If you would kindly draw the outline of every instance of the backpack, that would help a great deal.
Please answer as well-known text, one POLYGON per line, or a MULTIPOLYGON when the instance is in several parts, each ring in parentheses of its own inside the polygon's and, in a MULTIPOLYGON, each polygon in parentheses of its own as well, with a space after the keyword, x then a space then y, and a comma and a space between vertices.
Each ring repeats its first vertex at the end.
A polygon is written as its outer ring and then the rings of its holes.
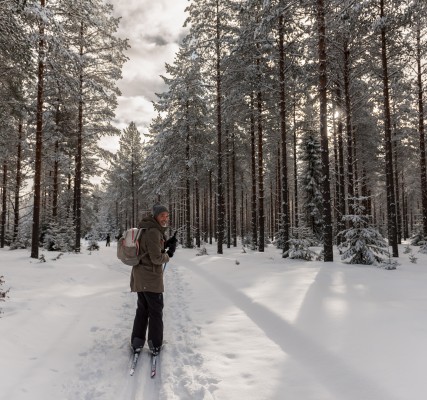
POLYGON ((142 234, 145 229, 131 228, 124 232, 123 236, 118 240, 117 247, 117 257, 125 264, 131 266, 138 265, 142 255, 140 252, 140 245, 139 240, 142 234))

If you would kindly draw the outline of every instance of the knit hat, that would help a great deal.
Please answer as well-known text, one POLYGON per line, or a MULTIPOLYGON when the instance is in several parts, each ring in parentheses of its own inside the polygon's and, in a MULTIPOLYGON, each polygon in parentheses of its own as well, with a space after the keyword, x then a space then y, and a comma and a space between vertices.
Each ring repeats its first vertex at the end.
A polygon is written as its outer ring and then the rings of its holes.
POLYGON ((169 212, 167 208, 163 205, 159 204, 157 204, 153 206, 153 216, 155 217, 164 212, 169 212))

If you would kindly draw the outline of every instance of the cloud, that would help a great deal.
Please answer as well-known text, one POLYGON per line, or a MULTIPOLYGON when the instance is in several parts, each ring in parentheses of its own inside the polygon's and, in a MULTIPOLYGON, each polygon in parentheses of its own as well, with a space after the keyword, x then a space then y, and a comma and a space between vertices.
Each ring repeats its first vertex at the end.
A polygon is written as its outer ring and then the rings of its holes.
POLYGON ((151 42, 155 44, 157 46, 166 46, 168 43, 164 36, 158 35, 145 35, 145 40, 146 38, 147 42, 151 42))
POLYGON ((186 17, 184 10, 188 2, 185 0, 158 0, 154 1, 150 0, 129 0, 125 2, 121 0, 110 0, 115 9, 115 14, 122 17, 120 27, 120 31, 126 32, 132 41, 136 38, 154 34, 164 37, 167 42, 171 42, 178 37, 186 17))
POLYGON ((125 128, 133 121, 136 125, 141 134, 142 133, 147 132, 151 119, 147 119, 147 115, 153 115, 154 111, 151 102, 142 96, 122 96, 122 97, 117 110, 117 117, 115 121, 115 126, 121 129, 125 128))
POLYGON ((148 46, 129 55, 130 61, 124 65, 123 72, 123 79, 118 83, 123 95, 132 96, 141 96, 151 101, 157 100, 155 94, 166 90, 163 80, 160 76, 165 74, 165 61, 172 62, 175 54, 178 50, 178 45, 171 43, 159 50, 154 45, 148 46))
POLYGON ((151 121, 155 114, 152 102, 157 100, 155 93, 161 93, 167 89, 160 75, 165 75, 165 63, 172 63, 180 42, 187 32, 183 25, 186 18, 185 8, 188 4, 188 0, 130 0, 126 1, 120 0, 107 0, 114 6, 114 15, 121 18, 118 34, 120 38, 128 38, 131 47, 126 54, 129 58, 123 69, 123 79, 117 83, 123 95, 118 99, 119 105, 116 111, 116 118, 113 124, 120 129, 127 127, 133 120, 141 133, 147 133, 151 121))

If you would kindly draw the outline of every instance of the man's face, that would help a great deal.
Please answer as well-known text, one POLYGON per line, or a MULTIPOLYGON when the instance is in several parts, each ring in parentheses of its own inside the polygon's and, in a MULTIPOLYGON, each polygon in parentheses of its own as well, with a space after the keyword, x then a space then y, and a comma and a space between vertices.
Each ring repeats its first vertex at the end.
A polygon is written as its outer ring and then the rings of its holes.
POLYGON ((155 217, 155 218, 159 224, 163 227, 166 227, 168 223, 169 219, 169 213, 167 212, 163 212, 161 213, 155 217))

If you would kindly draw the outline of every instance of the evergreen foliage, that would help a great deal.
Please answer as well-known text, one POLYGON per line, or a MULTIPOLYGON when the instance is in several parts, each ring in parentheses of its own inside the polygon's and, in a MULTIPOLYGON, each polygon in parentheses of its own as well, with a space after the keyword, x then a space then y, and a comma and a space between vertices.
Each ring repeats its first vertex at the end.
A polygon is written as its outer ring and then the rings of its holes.
POLYGON ((101 200, 97 223, 92 226, 93 231, 98 233, 98 238, 103 239, 108 232, 114 232, 116 237, 122 232, 131 227, 136 227, 140 216, 141 211, 150 209, 149 195, 141 196, 145 182, 143 169, 145 161, 144 147, 141 138, 141 134, 136 127, 135 123, 131 122, 122 132, 119 138, 119 148, 117 152, 110 160, 110 168, 105 177, 105 187, 107 196, 100 193, 101 200))
MULTIPOLYGON (((300 158, 303 163, 301 174, 301 182, 304 205, 304 218, 307 227, 310 227, 313 233, 318 240, 322 240, 323 228, 323 221, 322 206, 323 202, 321 186, 323 177, 322 172, 321 150, 319 137, 313 128, 308 124, 301 141, 301 156, 300 158)), ((311 114, 308 109, 307 116, 311 114)))
MULTIPOLYGON (((119 19, 112 16, 113 8, 100 0, 83 1, 57 0, 0 2, 0 96, 0 114, 2 121, 2 128, 0 132, 0 158, 2 181, 1 247, 12 242, 12 249, 28 244, 21 233, 28 214, 28 207, 32 206, 32 257, 37 258, 42 226, 50 226, 49 235, 55 233, 60 216, 73 214, 75 241, 74 249, 79 250, 81 233, 87 232, 93 210, 89 209, 91 185, 88 178, 100 174, 99 161, 103 154, 98 145, 98 141, 102 136, 116 134, 118 130, 111 125, 120 92, 115 84, 121 77, 121 69, 127 58, 124 54, 128 42, 117 37, 119 19), (31 189, 27 181, 34 177, 34 184, 31 189), (7 220, 13 220, 13 226, 6 224, 7 220)), ((56 239, 48 247, 55 247, 56 239)))
POLYGON ((396 259, 393 259, 389 257, 385 259, 384 259, 380 262, 378 266, 386 270, 396 270, 399 265, 400 265, 396 259))
POLYGON ((99 245, 97 241, 95 239, 91 238, 88 243, 87 250, 91 251, 98 250, 99 250, 99 245))
POLYGON ((73 219, 70 217, 60 222, 53 222, 49 224, 46 228, 44 232, 43 242, 43 246, 46 250, 50 251, 69 252, 74 251, 74 230, 75 228, 73 219))
POLYGON ((369 216, 366 215, 363 203, 367 198, 358 198, 354 199, 353 208, 354 214, 344 216, 344 220, 349 222, 352 227, 339 233, 344 238, 339 247, 342 253, 341 260, 347 260, 351 264, 373 265, 384 261, 383 256, 389 256, 387 241, 380 235, 378 231, 369 225, 369 216))
POLYGON ((303 260, 310 261, 317 256, 316 252, 315 252, 309 248, 310 244, 309 240, 302 238, 291 238, 289 241, 289 249, 285 254, 291 259, 299 259, 303 260))
MULTIPOLYGON (((10 290, 10 288, 6 290, 4 290, 3 286, 5 282, 4 277, 5 276, 0 276, 0 302, 4 302, 7 297, 10 290)), ((0 309, 0 315, 2 312, 0 307, 0 309)))
POLYGON ((310 258, 307 234, 295 234, 302 225, 320 242, 329 242, 328 208, 334 209, 333 228, 344 242, 343 252, 350 262, 372 263, 382 258, 383 243, 379 233, 391 232, 394 253, 397 239, 406 239, 419 231, 412 244, 424 246, 427 235, 427 184, 424 118, 427 24, 426 1, 364 2, 330 0, 324 9, 327 32, 320 33, 323 0, 316 2, 191 0, 188 5, 187 34, 180 43, 174 61, 166 65, 165 90, 153 104, 157 113, 147 132, 139 132, 133 122, 121 133, 112 124, 119 94, 116 83, 120 77, 128 42, 117 37, 118 21, 111 6, 100 0, 28 0, 24 1, 0 1, 0 245, 15 248, 43 245, 50 249, 79 251, 80 239, 91 232, 96 240, 103 240, 109 231, 114 237, 131 226, 159 200, 169 206, 174 227, 180 228, 183 246, 217 241, 219 253, 223 244, 237 246, 237 236, 260 252, 272 239, 286 253, 286 245, 293 246, 293 256, 310 258), (115 155, 99 148, 100 137, 120 134, 120 147, 115 155), (108 163, 102 188, 91 184, 91 176, 103 176, 100 159, 108 163), (330 173, 333 199, 324 202, 330 173), (327 84, 319 84, 319 66, 327 84), (48 230, 35 229, 31 219, 48 230), (363 211, 357 209, 363 196, 363 211), (74 246, 65 236, 74 236, 74 246))
POLYGON ((310 229, 303 227, 299 227, 293 231, 294 238, 293 236, 288 242, 289 244, 289 248, 283 255, 284 257, 288 257, 292 259, 299 259, 303 260, 310 261, 317 258, 318 254, 309 248, 317 244, 310 229))
POLYGON ((411 242, 409 243, 413 246, 421 246, 425 245, 427 241, 426 240, 422 232, 417 232, 411 237, 411 242))
POLYGON ((419 252, 424 253, 422 254, 427 254, 427 244, 422 244, 419 250, 419 252))

